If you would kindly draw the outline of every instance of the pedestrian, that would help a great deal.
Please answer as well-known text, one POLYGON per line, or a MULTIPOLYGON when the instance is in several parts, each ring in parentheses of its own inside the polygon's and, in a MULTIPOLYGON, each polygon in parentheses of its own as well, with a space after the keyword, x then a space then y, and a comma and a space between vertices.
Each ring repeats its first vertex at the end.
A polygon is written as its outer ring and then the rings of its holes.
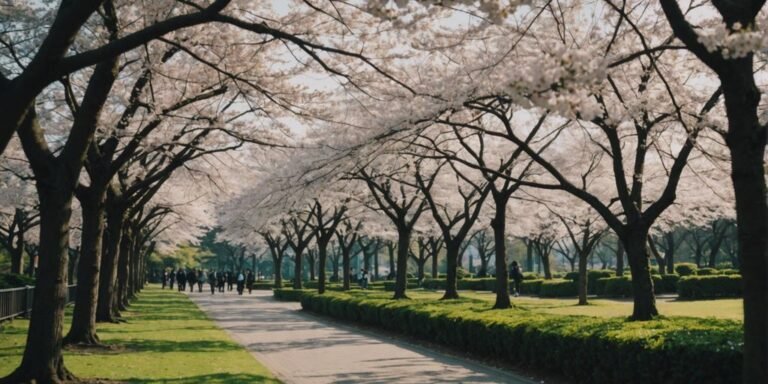
POLYGON ((187 277, 186 272, 184 269, 179 269, 177 273, 178 285, 178 289, 181 293, 182 292, 186 289, 186 281, 187 277))
POLYGON ((168 271, 164 269, 161 278, 162 280, 161 285, 162 283, 162 288, 160 289, 165 289, 168 281, 168 275, 169 275, 168 271))
POLYGON ((210 286, 210 290, 212 295, 215 294, 216 287, 217 283, 217 280, 215 271, 211 270, 208 274, 208 282, 210 286))
POLYGON ((361 286, 363 289, 367 289, 368 287, 368 278, 369 280, 368 272, 364 267, 361 271, 361 286))
POLYGON ((229 271, 227 273, 227 289, 228 291, 232 291, 235 283, 236 276, 233 272, 229 271))
POLYGON ((192 268, 188 270, 187 275, 187 281, 189 285, 190 289, 190 293, 194 292, 195 285, 197 284, 197 275, 195 269, 192 268))
POLYGON ((206 279, 206 275, 204 271, 198 268, 197 272, 197 276, 198 292, 200 293, 202 292, 202 288, 204 284, 206 279))
POLYGON ((225 283, 225 279, 226 277, 225 272, 219 271, 217 273, 217 285, 220 293, 224 292, 225 283))
POLYGON ((169 273, 169 289, 172 290, 174 289, 174 284, 176 280, 176 274, 174 269, 170 269, 172 270, 169 273))
POLYGON ((515 297, 519 296, 521 283, 522 283, 523 277, 520 267, 517 261, 512 261, 510 272, 510 277, 513 282, 513 291, 515 297))
POLYGON ((255 280, 255 276, 253 272, 249 269, 247 272, 246 277, 246 284, 249 294, 251 294, 252 293, 253 287, 255 280))
POLYGON ((242 272, 238 272, 236 279, 236 283, 238 295, 242 295, 244 290, 245 282, 245 277, 242 272))

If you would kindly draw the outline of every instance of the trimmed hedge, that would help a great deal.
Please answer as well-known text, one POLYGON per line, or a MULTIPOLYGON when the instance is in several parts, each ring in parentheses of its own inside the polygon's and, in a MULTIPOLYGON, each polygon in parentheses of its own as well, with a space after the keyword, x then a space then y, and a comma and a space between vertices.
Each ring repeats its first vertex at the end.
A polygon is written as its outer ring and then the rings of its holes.
POLYGON ((660 282, 654 279, 655 291, 658 293, 676 293, 680 276, 673 274, 666 274, 660 276, 660 282))
MULTIPOLYGON (((393 281, 384 281, 383 286, 384 290, 387 291, 394 292, 396 283, 393 281)), ((414 289, 419 288, 418 284, 417 282, 413 282, 409 280, 406 285, 406 289, 414 289)))
POLYGON ((534 280, 522 280, 520 287, 520 293, 523 294, 535 295, 539 295, 541 289, 542 283, 545 281, 542 279, 536 279, 534 280))
MULTIPOLYGON (((588 294, 598 294, 597 285, 597 280, 601 278, 606 278, 615 276, 615 272, 608 270, 587 270, 588 294)), ((579 272, 570 272, 565 275, 565 279, 572 280, 575 282, 579 281, 579 272)))
MULTIPOLYGON (((599 278, 596 283, 596 294, 608 297, 633 297, 632 288, 631 277, 627 276, 621 277, 599 278)), ((677 292, 678 286, 679 276, 672 274, 668 275, 652 275, 655 294, 672 293, 677 292)))
POLYGON ((695 275, 698 268, 696 264, 692 263, 676 263, 674 269, 678 276, 686 276, 695 275))
POLYGON ((689 276, 681 278, 678 284, 679 299, 705 299, 721 297, 742 297, 742 279, 740 275, 713 275, 711 276, 689 276))
POLYGON ((703 276, 717 275, 721 273, 720 271, 714 268, 704 267, 706 268, 701 268, 696 271, 696 275, 703 276))
POLYGON ((302 309, 344 320, 358 322, 441 344, 477 356, 503 359, 511 364, 528 366, 538 370, 558 373, 577 383, 729 383, 740 382, 742 354, 742 325, 735 321, 687 318, 668 318, 645 322, 629 322, 621 318, 600 318, 546 314, 533 311, 516 309, 489 311, 487 302, 466 299, 446 301, 426 300, 389 300, 367 294, 345 294, 331 293, 323 295, 308 293, 302 295, 302 309))
POLYGON ((315 291, 306 289, 296 290, 288 288, 284 289, 273 289, 273 297, 280 301, 301 301, 301 298, 306 294, 311 294, 315 291))
POLYGON ((544 280, 541 284, 539 292, 539 296, 548 298, 557 297, 572 297, 578 295, 578 286, 576 282, 571 280, 544 280))

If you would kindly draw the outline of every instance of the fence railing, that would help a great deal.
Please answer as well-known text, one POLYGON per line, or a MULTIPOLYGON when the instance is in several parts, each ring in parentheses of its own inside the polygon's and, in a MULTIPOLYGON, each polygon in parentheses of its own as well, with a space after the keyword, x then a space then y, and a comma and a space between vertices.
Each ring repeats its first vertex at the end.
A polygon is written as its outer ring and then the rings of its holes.
MULTIPOLYGON (((34 286, 26 286, 17 288, 0 289, 0 321, 6 320, 20 316, 27 316, 31 313, 34 296, 34 286)), ((74 302, 77 285, 68 285, 66 301, 67 304, 74 302)))

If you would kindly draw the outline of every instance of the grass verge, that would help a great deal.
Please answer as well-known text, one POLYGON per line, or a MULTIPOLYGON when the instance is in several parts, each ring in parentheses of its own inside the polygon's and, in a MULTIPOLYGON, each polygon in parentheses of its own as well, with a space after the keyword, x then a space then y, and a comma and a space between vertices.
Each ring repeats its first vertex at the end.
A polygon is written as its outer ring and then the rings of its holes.
MULTIPOLYGON (((96 378, 129 383, 171 383, 175 384, 198 383, 226 384, 245 383, 279 383, 266 368, 253 358, 243 347, 236 343, 222 330, 218 328, 185 296, 177 292, 150 287, 144 290, 123 316, 126 322, 118 324, 99 324, 98 332, 102 342, 114 346, 111 350, 70 349, 65 352, 64 359, 66 365, 78 378, 96 378)), ((19 319, 0 325, 0 377, 7 375, 20 363, 26 338, 28 320, 19 319)), ((69 327, 69 310, 65 332, 69 327)))

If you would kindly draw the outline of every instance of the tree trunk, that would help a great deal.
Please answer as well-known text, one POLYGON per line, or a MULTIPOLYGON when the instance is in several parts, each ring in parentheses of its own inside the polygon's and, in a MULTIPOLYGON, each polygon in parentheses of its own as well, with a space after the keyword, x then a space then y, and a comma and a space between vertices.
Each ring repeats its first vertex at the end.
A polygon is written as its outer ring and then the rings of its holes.
POLYGON ((282 289, 283 288, 282 279, 282 257, 278 258, 273 257, 274 282, 274 287, 278 289, 282 289))
POLYGON ((634 304, 633 313, 631 319, 640 321, 651 320, 658 315, 655 299, 653 281, 651 277, 647 244, 647 239, 648 235, 647 231, 635 230, 635 232, 630 232, 624 240, 628 260, 632 275, 632 284, 634 300, 634 304))
POLYGON ((107 226, 105 231, 106 245, 102 258, 102 262, 99 277, 99 288, 96 318, 96 322, 116 322, 119 316, 118 312, 114 311, 115 306, 114 301, 116 294, 117 271, 120 246, 122 238, 122 233, 125 222, 125 210, 113 199, 108 198, 107 203, 107 226))
POLYGON ((668 274, 674 274, 674 262, 676 249, 675 246, 674 234, 671 232, 665 233, 666 251, 665 257, 666 269, 668 274))
POLYGON ((38 179, 37 188, 40 204, 40 234, 39 263, 33 305, 24 352, 20 366, 10 375, 0 381, 7 383, 55 383, 74 379, 73 375, 65 368, 62 353, 62 338, 64 319, 64 308, 67 292, 67 274, 69 231, 69 223, 71 215, 71 202, 73 195, 73 188, 63 174, 38 179))
POLYGON ((531 242, 532 241, 525 241, 524 243, 526 246, 526 270, 530 272, 533 272, 534 268, 534 253, 533 246, 531 242))
POLYGON ((17 209, 15 215, 18 219, 15 246, 13 244, 14 242, 12 237, 7 240, 10 248, 11 264, 11 273, 22 275, 23 273, 23 262, 24 240, 24 227, 23 218, 18 216, 21 214, 19 213, 20 209, 17 209))
POLYGON ((312 257, 308 256, 307 260, 309 269, 310 281, 315 281, 316 279, 316 267, 315 263, 316 263, 315 257, 312 257))
POLYGON ((113 303, 118 311, 123 311, 127 310, 127 282, 129 270, 129 255, 132 243, 129 233, 130 231, 127 225, 123 230, 118 259, 118 273, 117 296, 117 300, 113 303))
POLYGON ((417 277, 419 281, 423 280, 425 276, 425 268, 426 260, 422 259, 417 259, 417 277))
POLYGON ((342 289, 346 291, 351 289, 351 285, 350 280, 351 280, 350 271, 351 265, 350 254, 350 250, 343 245, 342 245, 342 266, 343 270, 342 273, 343 281, 343 285, 342 289))
POLYGON ((431 275, 433 279, 437 279, 439 273, 438 268, 439 270, 438 263, 438 255, 439 253, 437 249, 433 249, 432 252, 433 252, 432 257, 432 266, 431 275))
POLYGON ((406 293, 407 285, 407 267, 409 247, 410 243, 411 229, 406 227, 403 225, 398 225, 398 237, 397 258, 396 275, 395 290, 393 298, 396 299, 406 299, 407 297, 406 293))
POLYGON ((552 279, 552 275, 551 271, 549 254, 545 252, 540 252, 539 257, 540 255, 540 259, 541 265, 543 269, 544 274, 544 278, 548 280, 552 279))
POLYGON ((588 284, 587 261, 590 252, 583 251, 578 253, 578 272, 579 276, 578 283, 578 305, 588 305, 588 284))
POLYGON ((494 199, 496 205, 495 216, 491 222, 491 226, 493 230, 494 238, 496 273, 496 300, 493 309, 505 309, 512 307, 509 292, 509 279, 506 260, 506 244, 505 237, 506 215, 506 201, 501 201, 498 199, 494 199))
POLYGON ((390 270, 389 269, 390 274, 392 274, 396 273, 395 256, 395 250, 393 245, 389 245, 388 248, 388 258, 390 270))
POLYGON ((739 262, 743 280, 744 322, 743 383, 763 383, 768 381, 768 235, 768 207, 766 203, 766 191, 764 161, 766 142, 766 128, 759 123, 757 109, 761 97, 754 81, 752 55, 733 63, 737 70, 729 71, 726 78, 721 76, 729 127, 726 142, 729 148, 732 160, 732 168, 731 175, 735 193, 739 247, 739 262))
POLYGON ((617 243, 617 247, 616 258, 617 258, 616 265, 616 276, 621 277, 624 273, 624 258, 625 250, 623 241, 619 239, 617 243))
POLYGON ((296 252, 295 253, 294 278, 293 289, 302 289, 302 280, 303 276, 302 261, 302 257, 303 249, 296 252))
POLYGON ((91 190, 81 200, 82 220, 82 229, 80 255, 78 266, 78 287, 76 291, 76 298, 70 330, 64 340, 64 344, 99 344, 99 339, 96 332, 96 313, 99 289, 99 275, 101 263, 102 242, 105 225, 105 206, 106 190, 96 191, 91 190))
POLYGON ((455 299, 459 298, 457 287, 457 272, 460 246, 456 244, 452 244, 452 242, 446 241, 445 243, 447 267, 446 280, 446 290, 441 300, 455 299))
POLYGON ((318 285, 318 293, 322 295, 325 291, 326 279, 326 270, 327 248, 327 242, 323 243, 318 243, 318 264, 319 262, 318 270, 319 274, 318 285))
POLYGON ((375 281, 379 280, 380 276, 379 275, 379 266, 380 268, 379 261, 379 260, 380 241, 381 241, 379 238, 379 243, 379 247, 376 251, 373 256, 374 258, 374 268, 373 273, 374 281, 375 281))

